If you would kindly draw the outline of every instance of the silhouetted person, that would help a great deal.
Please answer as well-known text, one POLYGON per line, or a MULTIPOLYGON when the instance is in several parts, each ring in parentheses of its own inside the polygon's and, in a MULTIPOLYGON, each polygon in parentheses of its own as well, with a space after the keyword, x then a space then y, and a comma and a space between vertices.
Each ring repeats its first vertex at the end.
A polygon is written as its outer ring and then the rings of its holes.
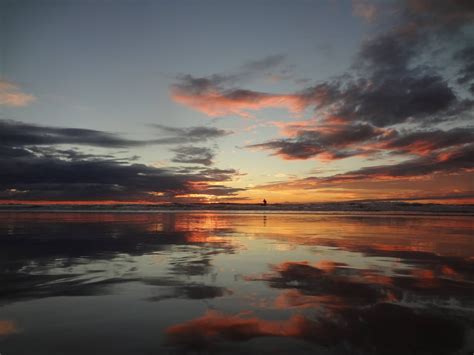
POLYGON ((263 206, 266 206, 267 204, 267 202, 265 198, 263 201, 263 206))

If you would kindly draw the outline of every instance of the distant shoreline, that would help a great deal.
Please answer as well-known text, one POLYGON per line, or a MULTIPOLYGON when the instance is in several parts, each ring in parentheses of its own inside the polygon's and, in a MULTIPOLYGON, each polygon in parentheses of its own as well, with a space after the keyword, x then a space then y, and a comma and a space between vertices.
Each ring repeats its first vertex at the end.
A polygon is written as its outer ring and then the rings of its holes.
POLYGON ((292 213, 363 213, 373 213, 382 214, 386 213, 399 215, 402 214, 437 214, 460 215, 474 215, 474 204, 459 205, 439 204, 429 204, 398 202, 341 202, 339 203, 289 204, 274 204, 265 206, 257 204, 178 204, 156 205, 135 205, 127 204, 105 205, 19 205, 21 204, 0 205, 0 212, 16 211, 21 212, 137 212, 213 212, 255 212, 281 213, 285 212, 292 213))

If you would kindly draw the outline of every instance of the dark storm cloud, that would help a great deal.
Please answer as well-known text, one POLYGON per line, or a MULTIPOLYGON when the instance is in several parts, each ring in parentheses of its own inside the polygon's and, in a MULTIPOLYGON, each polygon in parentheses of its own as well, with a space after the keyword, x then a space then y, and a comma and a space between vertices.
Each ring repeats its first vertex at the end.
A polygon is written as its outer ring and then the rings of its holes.
POLYGON ((177 163, 196 164, 200 164, 208 166, 213 164, 214 153, 211 148, 203 147, 185 146, 181 146, 171 150, 176 154, 172 160, 172 161, 177 163))

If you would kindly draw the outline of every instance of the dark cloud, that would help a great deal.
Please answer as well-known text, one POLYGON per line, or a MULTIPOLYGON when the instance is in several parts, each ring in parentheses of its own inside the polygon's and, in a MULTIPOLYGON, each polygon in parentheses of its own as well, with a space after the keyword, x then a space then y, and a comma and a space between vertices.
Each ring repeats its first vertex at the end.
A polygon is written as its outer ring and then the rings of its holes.
MULTIPOLYGON (((217 242, 206 242, 215 235, 208 231, 200 231, 197 239, 194 231, 184 230, 182 221, 171 215, 150 215, 101 213, 100 215, 71 213, 67 217, 41 213, 23 214, 8 218, 9 222, 0 224, 0 234, 7 235, 7 227, 20 228, 24 231, 14 239, 0 238, 0 278, 2 285, 0 292, 0 304, 47 297, 108 294, 113 286, 125 283, 138 283, 151 287, 152 297, 147 300, 156 301, 170 298, 205 299, 228 295, 232 292, 224 288, 202 284, 189 279, 195 273, 184 266, 200 260, 199 257, 224 253, 233 253, 235 246, 223 239, 217 242), (168 254, 170 263, 184 265, 180 270, 172 270, 162 275, 152 277, 142 274, 136 264, 123 258, 123 254, 132 257, 159 253, 168 254), (88 265, 95 265, 94 272, 77 271, 85 262, 85 254, 88 265), (109 262, 114 265, 114 275, 110 274, 108 268, 103 265, 109 262), (178 246, 183 253, 176 257, 172 251, 178 246)), ((207 262, 207 272, 213 272, 213 266, 207 262)))
MULTIPOLYGON (((233 170, 223 171, 214 171, 195 169, 186 173, 180 173, 170 169, 157 168, 141 164, 131 164, 118 161, 96 158, 92 160, 65 160, 57 158, 39 157, 31 155, 14 159, 8 158, 0 158, 0 190, 4 190, 0 194, 1 199, 11 199, 26 200, 35 199, 68 200, 145 200, 150 201, 171 200, 173 196, 193 193, 196 185, 201 184, 201 191, 205 190, 211 195, 215 187, 207 188, 208 182, 228 181, 237 171, 233 170)), ((219 196, 226 195, 226 187, 222 185, 218 191, 219 196)), ((235 194, 236 189, 231 189, 227 191, 230 196, 235 194)))
POLYGON ((184 146, 183 146, 172 149, 175 155, 172 161, 176 163, 197 164, 208 166, 213 164, 214 153, 211 148, 204 147, 184 146))
POLYGON ((390 138, 379 144, 385 149, 397 153, 404 153, 427 154, 437 150, 470 143, 474 143, 474 130, 469 127, 465 128, 455 128, 447 131, 439 130, 421 130, 397 132, 391 135, 390 138))
POLYGON ((264 72, 274 68, 282 64, 286 60, 286 56, 281 54, 277 54, 273 55, 270 55, 261 59, 257 60, 250 61, 246 63, 242 66, 242 72, 247 73, 255 73, 264 72))
MULTIPOLYGON (((275 54, 264 57, 260 59, 247 61, 235 71, 227 73, 215 74, 203 77, 195 77, 189 74, 179 75, 177 78, 179 83, 177 85, 183 90, 191 92, 195 94, 219 87, 230 87, 240 82, 251 80, 258 77, 269 75, 285 63, 286 56, 282 54, 275 54)), ((285 69, 275 71, 279 74, 286 73, 285 69)))
POLYGON ((201 284, 185 284, 180 286, 176 286, 168 293, 162 294, 148 298, 149 301, 155 301, 153 302, 169 299, 180 299, 178 298, 187 299, 197 300, 204 299, 209 299, 221 297, 232 294, 232 292, 226 288, 220 287, 201 284))
MULTIPOLYGON (((421 124, 446 120, 457 120, 460 113, 472 111, 472 103, 457 96, 450 83, 450 78, 442 75, 434 64, 438 56, 433 48, 437 49, 439 53, 451 51, 450 43, 456 38, 460 42, 464 41, 464 34, 460 33, 463 26, 474 23, 474 7, 471 2, 452 0, 445 1, 408 0, 398 3, 398 18, 392 28, 386 32, 367 40, 362 44, 353 67, 352 78, 333 81, 326 83, 329 99, 319 104, 318 108, 330 108, 331 114, 350 120, 369 122, 379 127, 389 126, 406 122, 421 124)), ((461 77, 469 77, 471 66, 468 58, 472 61, 471 51, 467 48, 458 53, 455 57, 467 64, 462 71, 461 77)), ((316 87, 316 93, 321 87, 316 87)))
POLYGON ((223 137, 234 133, 231 131, 220 129, 213 127, 202 126, 190 127, 174 127, 158 124, 153 124, 150 126, 157 128, 163 133, 169 135, 169 137, 165 138, 158 139, 157 141, 164 143, 173 144, 178 144, 199 142, 203 142, 214 139, 223 137))
MULTIPOLYGON (((67 144, 97 146, 105 148, 130 147, 147 144, 163 143, 167 138, 151 141, 130 141, 106 132, 91 130, 47 127, 3 120, 1 124, 0 137, 0 198, 6 200, 129 200, 168 201, 179 195, 186 195, 194 192, 194 186, 200 185, 201 190, 206 190, 209 182, 220 182, 229 181, 233 175, 238 173, 234 170, 205 169, 194 167, 186 170, 158 168, 132 162, 138 157, 118 158, 108 154, 95 154, 81 152, 75 148, 65 149, 56 148, 60 144, 67 144)), ((203 141, 225 135, 226 131, 205 127, 180 128, 166 127, 167 132, 171 132, 176 143, 182 143, 185 138, 194 141, 203 141)), ((226 196, 226 187, 221 185, 216 193, 220 196, 226 196)), ((230 189, 227 195, 232 196, 239 190, 230 189)), ((210 195, 213 191, 214 187, 207 189, 210 195)))
POLYGON ((316 105, 316 112, 328 112, 332 115, 350 121, 360 121, 370 123, 378 127, 384 127, 409 122, 420 124, 457 119, 456 114, 466 112, 472 108, 472 102, 459 98, 453 90, 447 79, 440 74, 430 63, 419 62, 424 50, 420 43, 422 39, 415 36, 407 36, 396 33, 390 33, 366 41, 362 46, 359 52, 351 75, 306 89, 303 94, 308 105, 316 105))
POLYGON ((149 141, 141 141, 125 139, 115 134, 106 132, 88 129, 69 128, 42 126, 9 120, 0 120, 0 144, 3 146, 21 146, 44 145, 67 144, 95 146, 109 148, 119 148, 139 146, 149 144, 149 141))
POLYGON ((273 273, 267 273, 260 277, 246 277, 247 280, 267 282, 270 287, 278 289, 297 290, 297 294, 293 293, 277 301, 277 306, 284 308, 288 306, 296 307, 311 303, 322 304, 331 309, 361 307, 375 304, 389 300, 395 301, 410 297, 422 303, 434 298, 440 303, 454 297, 465 307, 469 307, 473 302, 463 290, 470 282, 470 274, 474 265, 470 260, 456 257, 440 257, 433 253, 399 250, 390 250, 390 246, 386 246, 387 250, 341 245, 335 242, 325 244, 323 240, 320 244, 338 248, 344 248, 352 252, 361 252, 371 257, 386 258, 393 258, 397 260, 402 260, 405 266, 412 265, 412 269, 406 268, 395 270, 395 274, 390 276, 370 270, 358 269, 353 269, 344 264, 327 261, 320 266, 316 265, 311 265, 306 262, 287 262, 273 267, 273 273))
MULTIPOLYGON (((386 298, 383 290, 379 290, 368 283, 362 282, 353 276, 350 269, 346 269, 344 264, 331 264, 328 270, 307 264, 308 263, 288 262, 274 267, 275 275, 265 275, 261 280, 267 281, 272 288, 294 289, 302 291, 305 295, 320 296, 329 296, 330 302, 332 302, 336 299, 343 299, 343 306, 352 306, 372 304, 382 301, 386 298)), ((259 280, 258 278, 253 280, 259 280)))
POLYGON ((408 160, 397 164, 368 167, 353 171, 321 179, 321 182, 332 183, 338 183, 346 181, 352 181, 372 179, 399 179, 426 176, 438 173, 447 173, 469 171, 474 168, 474 161, 472 157, 474 153, 474 144, 464 146, 436 154, 408 160))
POLYGON ((303 129, 296 131, 296 137, 270 141, 265 143, 251 145, 247 147, 274 151, 274 155, 278 155, 286 159, 306 159, 318 157, 324 160, 342 159, 343 158, 357 155, 366 154, 364 150, 351 147, 365 141, 371 140, 383 134, 385 132, 370 125, 365 124, 343 125, 324 125, 320 127, 303 129))
POLYGON ((470 24, 474 21, 474 4, 469 0, 404 0, 400 2, 400 10, 403 22, 400 26, 400 30, 416 32, 429 33, 434 32, 439 35, 451 35, 457 32, 463 25, 470 24))
MULTIPOLYGON (((433 152, 416 158, 412 158, 395 164, 372 166, 350 171, 343 173, 321 178, 317 177, 311 177, 284 182, 276 182, 265 185, 257 186, 261 189, 314 189, 326 186, 335 186, 348 183, 365 181, 370 182, 418 179, 427 179, 436 175, 459 174, 470 174, 474 168, 474 162, 472 158, 474 151, 474 144, 471 143, 433 152)), ((449 198, 449 196, 456 198, 456 194, 447 194, 443 199, 449 198)), ((429 196, 412 196, 415 197, 424 197, 421 199, 430 199, 429 196)))
POLYGON ((85 145, 106 148, 126 148, 157 144, 181 144, 185 142, 203 142, 208 140, 222 137, 232 133, 228 131, 212 127, 201 126, 185 128, 179 128, 161 125, 152 125, 160 130, 160 131, 169 135, 169 137, 145 140, 133 140, 124 138, 116 134, 102 131, 87 129, 56 127, 42 126, 10 120, 0 120, 0 145, 13 147, 18 146, 56 145, 60 144, 77 145, 85 145))
POLYGON ((462 85, 466 85, 469 84, 474 85, 473 80, 474 82, 474 46, 468 46, 454 54, 454 59, 460 63, 460 68, 458 74, 457 82, 462 85))
POLYGON ((380 77, 354 85, 348 86, 347 90, 341 92, 339 100, 331 104, 339 107, 334 111, 335 115, 351 120, 359 120, 369 122, 379 127, 384 127, 406 122, 423 123, 427 120, 434 122, 445 119, 444 115, 457 101, 452 90, 441 76, 429 73, 411 73, 407 75, 400 73, 394 76, 380 77))
POLYGON ((474 142, 474 132, 471 127, 459 128, 454 128, 446 131, 438 129, 427 130, 389 129, 381 129, 365 124, 347 124, 343 123, 308 126, 299 126, 291 123, 286 125, 280 125, 286 133, 292 137, 269 141, 264 143, 251 145, 246 147, 272 151, 274 155, 290 160, 316 158, 323 160, 331 160, 360 155, 371 156, 377 153, 428 155, 441 150, 474 142))

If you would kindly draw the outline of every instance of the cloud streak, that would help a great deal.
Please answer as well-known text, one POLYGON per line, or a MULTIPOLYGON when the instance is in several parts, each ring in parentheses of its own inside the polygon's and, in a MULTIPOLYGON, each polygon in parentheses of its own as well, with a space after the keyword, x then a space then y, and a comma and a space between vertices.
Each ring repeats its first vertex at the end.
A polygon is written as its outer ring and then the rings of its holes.
POLYGON ((5 145, 51 145, 64 144, 85 145, 106 148, 123 148, 144 146, 148 145, 171 144, 181 144, 187 142, 191 143, 196 142, 202 142, 226 136, 233 132, 211 127, 201 126, 186 128, 181 128, 158 125, 153 125, 159 132, 167 135, 167 137, 144 140, 138 140, 128 139, 116 134, 97 130, 87 129, 43 126, 9 120, 0 120, 0 141, 5 145))

